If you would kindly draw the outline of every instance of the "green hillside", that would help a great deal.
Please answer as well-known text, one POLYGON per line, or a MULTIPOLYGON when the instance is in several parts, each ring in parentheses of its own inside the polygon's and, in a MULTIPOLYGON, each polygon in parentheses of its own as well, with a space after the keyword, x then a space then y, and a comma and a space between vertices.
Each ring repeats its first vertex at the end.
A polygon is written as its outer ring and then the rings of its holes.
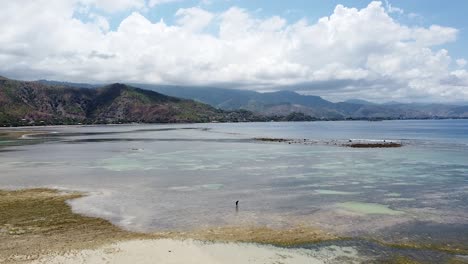
POLYGON ((87 124, 110 123, 128 123, 132 122, 149 123, 178 123, 264 121, 262 117, 247 111, 223 111, 208 105, 190 100, 167 96, 156 92, 141 89, 122 84, 114 84, 95 89, 70 87, 66 86, 53 86, 37 82, 28 82, 11 80, 1 77, 0 82, 0 125, 4 126, 17 125, 87 124))

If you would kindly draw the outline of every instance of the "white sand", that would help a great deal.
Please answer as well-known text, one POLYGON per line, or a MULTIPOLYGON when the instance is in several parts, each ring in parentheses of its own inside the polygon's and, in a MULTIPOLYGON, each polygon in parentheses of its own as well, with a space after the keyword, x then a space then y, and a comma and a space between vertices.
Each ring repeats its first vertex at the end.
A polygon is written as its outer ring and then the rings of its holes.
POLYGON ((252 244, 232 243, 208 243, 190 240, 183 241, 165 239, 161 240, 137 240, 118 243, 106 246, 96 250, 85 250, 73 252, 62 255, 50 256, 46 256, 32 262, 36 264, 79 264, 83 263, 92 264, 103 263, 128 264, 147 264, 145 263, 170 264, 180 263, 187 264, 196 263, 211 264, 224 263, 228 264, 251 263, 268 263, 299 264, 306 263, 310 264, 321 263, 329 263, 345 258, 347 263, 359 263, 356 250, 352 248, 329 247, 318 250, 296 249, 287 249, 270 246, 252 244))

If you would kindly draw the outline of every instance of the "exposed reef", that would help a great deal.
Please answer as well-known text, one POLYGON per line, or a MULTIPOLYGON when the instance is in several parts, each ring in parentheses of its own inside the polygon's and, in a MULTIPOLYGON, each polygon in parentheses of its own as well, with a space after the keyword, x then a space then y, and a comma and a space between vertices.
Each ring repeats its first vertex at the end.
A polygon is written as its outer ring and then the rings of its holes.
MULTIPOLYGON (((36 260, 45 255, 66 253, 72 250, 93 249, 112 243, 123 241, 146 239, 172 239, 181 240, 192 239, 204 241, 223 242, 242 242, 277 245, 283 247, 298 247, 318 243, 339 243, 339 241, 353 241, 355 238, 343 238, 331 233, 312 227, 304 225, 281 229, 254 226, 240 227, 222 227, 183 231, 163 232, 148 234, 137 233, 123 230, 108 221, 99 218, 83 216, 72 212, 67 200, 83 197, 83 193, 45 189, 0 191, 0 263, 25 263, 36 260)), ((465 257, 468 252, 465 246, 459 245, 438 245, 427 243, 388 243, 370 238, 364 240, 389 248, 413 250, 426 250, 446 253, 450 263, 464 263, 465 257)), ((406 256, 398 256, 383 263, 419 263, 406 256)))
POLYGON ((302 226, 289 229, 272 229, 264 227, 224 227, 185 231, 163 232, 148 234, 139 233, 123 230, 104 219, 89 217, 73 213, 67 202, 68 200, 82 198, 84 194, 77 192, 69 192, 47 189, 29 189, 23 190, 0 191, 0 263, 20 263, 36 259, 42 255, 73 250, 93 249, 103 245, 120 241, 139 239, 159 239, 163 238, 176 239, 194 239, 206 241, 239 242, 246 242, 290 246, 339 239, 335 235, 310 227, 302 226))
POLYGON ((240 227, 235 226, 231 227, 222 227, 196 230, 187 232, 174 232, 160 233, 159 235, 171 238, 184 239, 194 239, 206 241, 240 242, 267 244, 282 246, 294 246, 325 241, 339 240, 339 237, 330 233, 308 226, 299 226, 291 228, 279 229, 274 229, 266 227, 250 226, 252 227, 240 227))
POLYGON ((262 137, 260 138, 254 138, 253 140, 262 142, 285 143, 290 144, 313 145, 328 145, 345 147, 356 148, 396 148, 403 147, 403 143, 392 140, 373 140, 359 139, 355 140, 349 139, 351 140, 322 140, 300 139, 274 138, 268 138, 262 137))
POLYGON ((83 216, 74 213, 65 201, 82 197, 82 194, 75 192, 61 192, 56 190, 42 189, 28 189, 30 190, 0 191, 0 263, 19 263, 37 258, 38 256, 52 252, 75 249, 94 248, 109 242, 145 237, 144 235, 122 230, 104 219, 83 216))
POLYGON ((400 143, 392 142, 381 142, 377 143, 353 143, 342 145, 345 146, 353 148, 398 148, 404 146, 400 143))

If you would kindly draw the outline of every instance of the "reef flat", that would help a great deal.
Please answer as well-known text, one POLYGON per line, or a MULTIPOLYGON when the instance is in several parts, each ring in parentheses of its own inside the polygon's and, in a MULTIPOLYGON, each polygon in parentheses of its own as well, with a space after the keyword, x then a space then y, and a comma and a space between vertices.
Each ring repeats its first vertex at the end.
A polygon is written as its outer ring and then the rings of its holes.
POLYGON ((252 140, 260 142, 279 143, 295 144, 308 145, 331 145, 343 147, 358 148, 399 148, 404 146, 402 142, 391 140, 384 140, 386 139, 378 140, 357 139, 339 140, 323 140, 301 139, 277 138, 267 138, 263 137, 261 138, 255 138, 252 140))
MULTIPOLYGON (((206 250, 216 252, 221 245, 226 246, 220 253, 223 257, 229 256, 233 250, 250 250, 257 253, 252 255, 259 261, 272 254, 276 256, 278 252, 290 254, 292 259, 304 261, 306 256, 318 263, 323 263, 322 258, 331 254, 338 260, 348 260, 354 263, 373 263, 369 257, 358 255, 350 245, 336 246, 354 238, 345 238, 308 226, 299 226, 281 229, 274 229, 256 226, 203 228, 197 230, 162 232, 146 234, 127 231, 115 226, 107 220, 75 214, 66 201, 81 198, 84 194, 76 192, 45 189, 30 189, 26 190, 8 190, 0 191, 0 263, 77 263, 77 256, 84 259, 102 255, 114 260, 123 252, 128 255, 137 254, 142 247, 158 246, 163 249, 173 247, 182 250, 206 250), (300 249, 306 249, 305 245, 316 245, 322 243, 331 244, 305 253, 300 249), (280 246, 272 248, 267 245, 280 246), (284 251, 289 248, 293 251, 284 251)), ((468 252, 465 248, 413 243, 390 243, 369 239, 369 243, 374 243, 385 247, 406 250, 428 250, 448 254, 443 263, 466 263, 464 258, 468 252)), ((419 263, 410 257, 396 254, 378 263, 419 263)), ((151 257, 161 257, 163 253, 153 256, 154 251, 149 250, 144 254, 149 254, 147 260, 152 261, 151 257)), ((311 263, 298 261, 293 263, 311 263)))
POLYGON ((102 219, 84 216, 73 213, 66 200, 81 198, 84 194, 73 192, 64 192, 47 189, 27 189, 29 190, 0 191, 0 263, 19 263, 37 258, 39 256, 47 253, 74 249, 95 248, 106 243, 118 241, 145 237, 145 235, 125 231, 102 219))

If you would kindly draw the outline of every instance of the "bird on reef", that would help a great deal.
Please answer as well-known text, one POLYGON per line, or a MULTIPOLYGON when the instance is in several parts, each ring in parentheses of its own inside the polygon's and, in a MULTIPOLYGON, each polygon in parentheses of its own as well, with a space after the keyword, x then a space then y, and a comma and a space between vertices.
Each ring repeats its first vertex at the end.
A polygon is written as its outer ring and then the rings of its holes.
POLYGON ((237 208, 238 206, 239 200, 238 202, 238 200, 235 202, 236 206, 237 208))

